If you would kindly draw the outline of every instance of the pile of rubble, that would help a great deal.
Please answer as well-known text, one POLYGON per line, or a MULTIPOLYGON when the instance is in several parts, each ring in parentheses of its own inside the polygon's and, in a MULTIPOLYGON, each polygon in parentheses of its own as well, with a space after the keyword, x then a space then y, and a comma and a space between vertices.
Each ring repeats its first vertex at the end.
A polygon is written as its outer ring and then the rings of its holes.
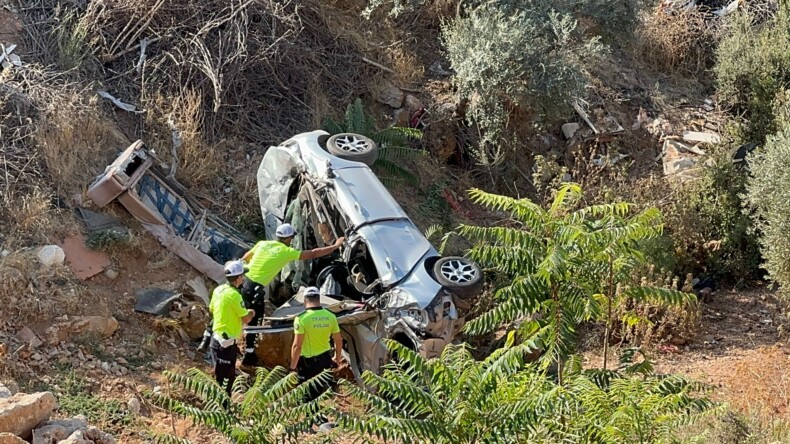
POLYGON ((51 392, 21 393, 15 393, 4 385, 0 384, 0 444, 28 443, 43 444, 115 444, 116 440, 110 435, 88 424, 85 418, 80 416, 73 418, 61 420, 50 420, 51 415, 57 404, 54 396, 51 392))

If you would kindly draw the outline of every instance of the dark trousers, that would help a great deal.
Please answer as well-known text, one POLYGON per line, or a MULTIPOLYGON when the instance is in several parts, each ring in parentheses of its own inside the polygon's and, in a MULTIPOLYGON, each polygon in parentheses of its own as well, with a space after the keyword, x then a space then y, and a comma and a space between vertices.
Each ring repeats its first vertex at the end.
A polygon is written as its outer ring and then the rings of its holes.
MULTIPOLYGON (((257 283, 244 276, 244 281, 240 290, 246 308, 255 310, 255 315, 249 323, 250 326, 256 326, 260 325, 263 318, 265 310, 266 294, 265 286, 257 283)), ((255 344, 255 334, 248 334, 245 338, 245 355, 250 354, 250 350, 254 350, 255 344)))
MULTIPOLYGON (((335 367, 335 363, 332 359, 332 352, 331 350, 317 356, 308 358, 300 357, 297 366, 297 374, 300 384, 303 383, 327 370, 335 367)), ((308 402, 318 398, 321 394, 334 385, 332 382, 325 384, 321 384, 315 387, 306 394, 304 401, 308 402)))
POLYGON ((215 377, 218 383, 223 387, 225 387, 229 395, 232 393, 232 387, 236 377, 235 366, 238 355, 238 347, 235 343, 228 347, 222 348, 217 340, 212 337, 210 347, 214 369, 215 377))

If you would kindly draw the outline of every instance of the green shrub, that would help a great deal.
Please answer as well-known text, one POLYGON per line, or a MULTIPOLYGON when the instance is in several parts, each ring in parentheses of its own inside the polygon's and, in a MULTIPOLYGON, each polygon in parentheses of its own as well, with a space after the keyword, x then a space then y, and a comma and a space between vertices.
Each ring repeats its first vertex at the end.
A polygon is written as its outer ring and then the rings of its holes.
POLYGON ((717 50, 717 62, 714 69, 718 94, 724 104, 734 107, 739 114, 744 114, 748 121, 744 133, 745 140, 763 142, 766 136, 773 133, 778 129, 775 112, 775 102, 777 95, 790 87, 790 2, 782 1, 776 14, 760 24, 755 18, 747 12, 736 14, 730 22, 730 28, 720 43, 717 50))
POLYGON ((752 214, 756 229, 759 233, 761 250, 765 261, 764 267, 768 272, 770 278, 786 289, 790 287, 790 200, 788 196, 790 192, 790 169, 787 164, 790 157, 790 124, 780 132, 768 138, 765 146, 756 150, 749 156, 750 176, 747 186, 746 200, 754 210, 752 214))
POLYGON ((128 244, 131 242, 132 238, 130 232, 120 231, 110 228, 90 232, 87 236, 85 243, 90 249, 108 251, 114 248, 128 244))
MULTIPOLYGON (((481 147, 496 146, 512 123, 511 114, 517 110, 531 110, 542 116, 543 121, 551 120, 568 112, 572 100, 583 95, 589 78, 584 68, 587 59, 601 53, 604 49, 597 38, 588 38, 579 31, 575 17, 568 7, 572 2, 523 1, 519 2, 488 2, 469 10, 468 14, 445 24, 442 30, 442 38, 452 67, 455 71, 454 83, 462 99, 468 100, 467 117, 484 130, 481 147)), ((476 153, 477 160, 486 165, 503 161, 501 153, 492 153, 483 148, 476 153)))
POLYGON ((470 334, 488 333, 503 324, 520 323, 518 330, 532 350, 543 350, 542 363, 547 366, 556 361, 561 376, 564 363, 575 350, 578 327, 584 321, 600 321, 605 324, 604 369, 607 368, 607 345, 613 327, 621 323, 632 325, 645 321, 626 308, 636 301, 649 301, 661 306, 682 305, 695 299, 691 296, 673 289, 633 284, 634 270, 645 260, 639 242, 659 236, 662 231, 662 214, 654 207, 635 213, 631 204, 622 202, 584 207, 580 205, 582 196, 581 188, 574 184, 565 184, 556 191, 554 201, 545 208, 528 200, 490 194, 477 190, 470 191, 472 200, 496 212, 505 211, 511 218, 501 226, 482 226, 460 225, 458 232, 476 243, 468 255, 484 266, 509 278, 506 284, 495 292, 498 305, 470 322, 463 328, 470 334), (521 322, 524 318, 538 314, 539 318, 521 322))
POLYGON ((380 376, 367 371, 362 376, 367 386, 376 390, 374 394, 344 381, 345 390, 366 408, 363 414, 338 413, 340 427, 363 437, 376 437, 386 442, 454 444, 489 443, 643 443, 672 442, 683 426, 717 413, 720 409, 706 397, 706 387, 676 376, 661 377, 652 374, 646 362, 630 363, 631 354, 623 357, 619 371, 582 370, 578 365, 568 368, 565 385, 558 385, 552 378, 523 362, 525 347, 511 345, 495 351, 483 361, 476 361, 465 345, 448 345, 439 358, 429 360, 390 340, 388 345, 405 365, 390 365, 380 376))
POLYGON ((132 417, 121 402, 115 399, 105 400, 93 395, 83 381, 72 371, 64 378, 60 384, 48 387, 57 397, 59 411, 69 416, 84 415, 90 423, 113 432, 120 432, 128 428, 133 421, 132 417))
POLYGON ((666 230, 673 243, 677 267, 674 271, 680 276, 689 273, 710 275, 714 277, 739 280, 754 277, 759 273, 760 256, 756 238, 751 231, 752 221, 743 211, 742 195, 745 191, 746 174, 733 164, 727 153, 714 154, 711 162, 704 167, 700 177, 688 183, 677 185, 676 194, 666 210, 667 221, 666 230))

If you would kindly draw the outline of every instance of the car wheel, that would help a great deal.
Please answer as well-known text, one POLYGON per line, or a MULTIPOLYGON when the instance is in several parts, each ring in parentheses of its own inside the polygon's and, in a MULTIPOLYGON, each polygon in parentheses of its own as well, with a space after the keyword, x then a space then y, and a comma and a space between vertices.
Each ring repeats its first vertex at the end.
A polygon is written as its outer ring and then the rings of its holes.
POLYGON ((436 261, 433 267, 433 273, 437 282, 461 298, 470 298, 478 295, 482 288, 484 282, 482 272, 479 266, 475 263, 463 257, 445 257, 436 261))
POLYGON ((350 133, 342 133, 331 136, 327 142, 327 149, 329 153, 343 159, 360 162, 370 166, 376 161, 378 148, 375 142, 369 138, 358 134, 350 133))

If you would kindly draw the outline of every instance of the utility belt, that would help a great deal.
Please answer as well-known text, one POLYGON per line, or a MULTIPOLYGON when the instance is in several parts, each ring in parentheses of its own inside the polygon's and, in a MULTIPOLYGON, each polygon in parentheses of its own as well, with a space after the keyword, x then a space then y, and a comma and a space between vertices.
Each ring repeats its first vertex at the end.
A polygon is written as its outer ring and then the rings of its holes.
MULTIPOLYGON (((325 360, 327 356, 331 354, 332 350, 331 349, 329 350, 316 356, 308 357, 300 356, 300 360, 304 362, 304 364, 308 365, 311 364, 325 360)), ((330 358, 331 360, 331 356, 329 356, 330 358)))
POLYGON ((212 336, 212 338, 218 342, 221 348, 227 348, 237 343, 235 338, 229 338, 223 337, 223 335, 227 336, 226 334, 222 334, 215 332, 214 332, 212 336))

